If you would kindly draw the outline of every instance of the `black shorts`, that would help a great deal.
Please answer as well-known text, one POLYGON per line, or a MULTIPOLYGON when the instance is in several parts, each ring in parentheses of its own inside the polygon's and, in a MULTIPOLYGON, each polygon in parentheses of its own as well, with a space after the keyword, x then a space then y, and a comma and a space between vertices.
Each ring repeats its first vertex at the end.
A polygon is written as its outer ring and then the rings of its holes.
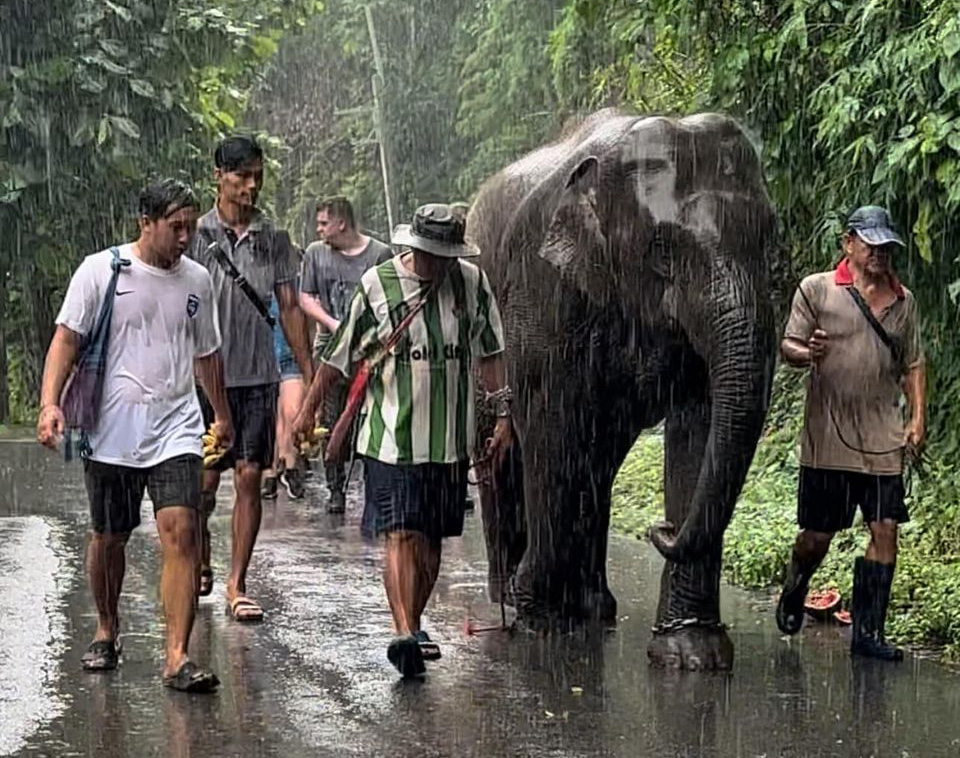
POLYGON ((149 492, 155 513, 164 507, 179 506, 197 509, 199 505, 202 473, 202 460, 199 456, 187 454, 174 457, 148 468, 134 468, 84 459, 85 482, 89 500, 92 528, 96 533, 121 534, 132 532, 140 523, 140 510, 145 490, 149 492))
MULTIPOLYGON (((226 392, 234 429, 234 443, 232 448, 213 468, 221 471, 233 468, 237 460, 259 465, 263 470, 272 466, 276 432, 277 384, 268 384, 246 387, 227 388, 226 392)), ((214 411, 204 393, 197 389, 205 426, 209 427, 214 419, 214 411)))
POLYGON ((365 480, 365 507, 362 524, 362 533, 367 537, 398 531, 409 531, 422 533, 432 540, 462 535, 469 463, 401 465, 388 464, 369 458, 364 458, 365 480))
POLYGON ((849 527, 853 524, 856 509, 859 505, 866 523, 888 519, 901 523, 909 522, 909 515, 904 501, 905 493, 902 475, 878 475, 847 471, 801 467, 798 491, 798 523, 801 528, 826 533, 833 533, 849 527))

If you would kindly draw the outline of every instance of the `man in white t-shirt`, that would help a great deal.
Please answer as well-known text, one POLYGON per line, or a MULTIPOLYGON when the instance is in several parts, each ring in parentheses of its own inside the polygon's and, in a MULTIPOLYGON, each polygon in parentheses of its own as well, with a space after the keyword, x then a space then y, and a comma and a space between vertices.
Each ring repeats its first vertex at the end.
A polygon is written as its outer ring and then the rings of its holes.
MULTIPOLYGON (((85 481, 89 499, 93 532, 87 554, 89 579, 98 614, 97 632, 81 662, 87 671, 116 669, 120 654, 118 605, 125 565, 125 545, 133 529, 140 523, 140 509, 145 489, 152 499, 163 555, 161 589, 166 625, 166 658, 162 680, 167 687, 190 692, 210 692, 220 684, 215 674, 190 662, 187 652, 198 588, 199 554, 198 514, 202 473, 201 442, 204 427, 195 388, 195 373, 216 410, 216 432, 223 447, 231 445, 233 430, 223 382, 219 326, 211 277, 203 266, 182 256, 195 232, 199 207, 190 188, 169 178, 143 189, 139 201, 140 236, 135 243, 119 246, 120 267, 107 339, 102 398, 84 456, 85 481)), ((64 431, 65 421, 59 402, 64 384, 98 318, 111 281, 114 251, 108 250, 87 257, 73 275, 61 309, 44 368, 37 438, 42 445, 55 449, 64 431)))

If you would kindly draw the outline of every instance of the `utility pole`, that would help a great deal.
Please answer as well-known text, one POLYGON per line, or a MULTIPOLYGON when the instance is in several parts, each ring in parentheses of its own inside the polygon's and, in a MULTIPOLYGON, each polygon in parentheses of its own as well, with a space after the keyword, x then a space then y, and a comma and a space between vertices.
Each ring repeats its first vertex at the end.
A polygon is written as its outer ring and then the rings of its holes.
POLYGON ((376 137, 378 143, 384 196, 388 225, 389 229, 388 234, 392 234, 394 223, 392 196, 390 185, 390 171, 389 150, 387 142, 385 118, 383 113, 381 97, 385 80, 383 65, 375 29, 371 7, 365 4, 364 8, 373 55, 376 72, 372 78, 373 107, 374 125, 376 137))

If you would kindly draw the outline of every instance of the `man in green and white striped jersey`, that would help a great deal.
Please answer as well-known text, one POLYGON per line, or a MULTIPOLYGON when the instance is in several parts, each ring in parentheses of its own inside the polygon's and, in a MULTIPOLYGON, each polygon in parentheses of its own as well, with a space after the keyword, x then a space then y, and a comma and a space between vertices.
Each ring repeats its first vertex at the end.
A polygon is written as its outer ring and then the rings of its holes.
POLYGON ((468 468, 474 435, 474 365, 479 368, 482 382, 498 409, 498 423, 483 455, 488 459, 501 459, 511 443, 510 390, 505 384, 503 359, 504 341, 499 310, 484 272, 463 258, 480 255, 476 247, 465 241, 465 210, 458 206, 426 205, 417 210, 412 225, 398 225, 391 242, 408 250, 364 273, 347 315, 329 344, 295 427, 302 432, 311 426, 314 410, 340 375, 350 378, 363 360, 373 365, 362 408, 356 451, 366 460, 364 534, 385 536, 384 583, 398 635, 388 647, 388 657, 405 677, 424 673, 424 660, 440 658, 440 650, 420 626, 421 616, 438 576, 442 538, 462 534, 468 468), (417 312, 400 333, 401 322, 413 310, 417 312))

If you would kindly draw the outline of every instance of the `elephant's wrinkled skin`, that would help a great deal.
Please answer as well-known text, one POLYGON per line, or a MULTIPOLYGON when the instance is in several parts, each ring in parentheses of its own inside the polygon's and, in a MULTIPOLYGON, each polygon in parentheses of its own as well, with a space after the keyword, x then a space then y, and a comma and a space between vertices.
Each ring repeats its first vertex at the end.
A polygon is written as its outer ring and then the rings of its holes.
POLYGON ((665 420, 665 520, 649 536, 665 558, 656 633, 648 653, 654 663, 681 668, 728 668, 734 651, 719 621, 719 582, 723 537, 757 444, 767 408, 775 356, 774 317, 769 293, 770 261, 774 248, 775 222, 756 151, 734 120, 714 114, 678 119, 634 117, 608 111, 595 114, 560 139, 511 165, 483 185, 468 221, 468 234, 477 242, 503 314, 519 444, 513 461, 481 492, 491 566, 491 593, 498 594, 512 575, 514 600, 521 621, 535 628, 586 619, 615 620, 616 603, 607 585, 605 569, 612 481, 640 431, 665 420))

